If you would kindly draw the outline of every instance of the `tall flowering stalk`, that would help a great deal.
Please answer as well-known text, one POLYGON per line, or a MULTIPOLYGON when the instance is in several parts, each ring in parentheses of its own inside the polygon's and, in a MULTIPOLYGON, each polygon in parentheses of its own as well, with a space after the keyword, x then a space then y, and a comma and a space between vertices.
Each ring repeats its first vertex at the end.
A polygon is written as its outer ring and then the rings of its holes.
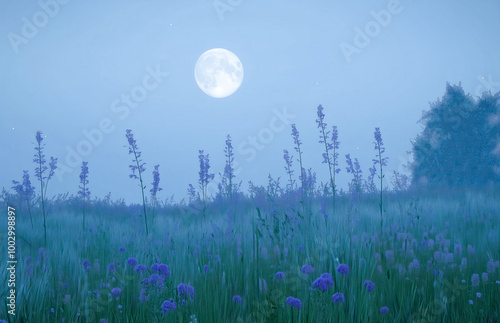
POLYGON ((199 179, 200 189, 202 193, 203 203, 204 204, 203 211, 203 216, 205 216, 206 204, 208 186, 209 182, 213 179, 215 175, 209 173, 209 167, 210 169, 209 160, 209 154, 204 155, 204 151, 203 150, 199 150, 199 165, 200 163, 199 179))
POLYGON ((354 159, 354 163, 352 160, 350 154, 347 154, 346 156, 345 154, 347 167, 346 166, 347 173, 350 173, 354 176, 350 184, 349 182, 349 188, 351 192, 357 194, 361 193, 363 189, 362 184, 362 171, 359 162, 357 158, 354 159))
POLYGON ((85 229, 85 219, 87 204, 90 197, 90 192, 88 186, 89 182, 88 177, 89 170, 88 172, 88 162, 82 162, 80 177, 80 184, 78 194, 82 199, 82 226, 83 232, 85 229))
POLYGON ((32 228, 34 228, 33 223, 31 211, 31 202, 35 194, 35 187, 32 186, 31 183, 28 170, 24 170, 23 172, 23 176, 22 183, 19 182, 14 180, 11 182, 15 185, 11 188, 13 188, 22 200, 23 200, 27 203, 28 211, 32 228))
POLYGON ((302 143, 299 137, 299 133, 297 129, 295 124, 291 124, 292 130, 292 135, 294 142, 294 148, 295 150, 298 154, 298 158, 300 169, 300 174, 299 178, 301 182, 301 188, 303 192, 304 190, 304 183, 305 169, 303 168, 301 147, 302 143))
POLYGON ((287 151, 286 149, 282 151, 284 153, 283 157, 285 161, 285 167, 284 167, 288 176, 289 176, 289 180, 290 186, 289 191, 292 192, 294 187, 294 182, 292 178, 292 176, 294 172, 292 168, 292 161, 293 157, 289 155, 288 149, 287 151))
POLYGON ((377 159, 373 159, 374 165, 379 164, 380 173, 379 177, 380 181, 380 197, 379 206, 381 221, 381 229, 383 224, 383 180, 384 176, 383 171, 383 166, 387 166, 388 157, 382 157, 383 153, 385 152, 385 148, 382 140, 380 128, 376 126, 374 134, 375 142, 374 140, 375 149, 377 152, 377 156, 376 154, 377 159))
POLYGON ((152 188, 150 191, 151 195, 151 199, 152 207, 154 210, 157 204, 157 192, 163 190, 159 185, 160 180, 159 165, 155 165, 154 167, 152 188))
POLYGON ((147 236, 149 233, 148 228, 146 207, 144 191, 145 187, 143 183, 142 175, 145 171, 145 164, 141 158, 141 152, 138 147, 134 138, 131 130, 127 128, 126 133, 126 137, 128 141, 129 147, 129 154, 133 155, 132 164, 128 167, 132 170, 132 174, 129 175, 130 178, 139 179, 141 190, 142 196, 144 217, 146 234, 147 236), (136 171, 137 173, 139 176, 136 175, 136 171))
MULTIPOLYGON (((233 164, 234 160, 234 156, 232 143, 230 135, 228 133, 225 143, 226 145, 224 150, 226 159, 226 164, 224 170, 224 178, 228 181, 226 189, 227 193, 227 194, 232 201, 233 192, 234 190, 232 181, 235 176, 234 173, 234 169, 233 164)), ((207 162, 208 164, 208 159, 207 162)))
POLYGON ((35 154, 33 161, 37 166, 35 169, 35 174, 40 183, 40 197, 41 201, 43 218, 44 236, 44 242, 46 246, 47 244, 46 214, 45 207, 45 197, 46 187, 50 179, 54 173, 54 171, 57 167, 57 158, 51 158, 49 176, 44 176, 46 172, 49 168, 46 166, 46 162, 45 155, 43 151, 45 144, 42 144, 43 139, 41 131, 37 131, 36 136, 35 154))

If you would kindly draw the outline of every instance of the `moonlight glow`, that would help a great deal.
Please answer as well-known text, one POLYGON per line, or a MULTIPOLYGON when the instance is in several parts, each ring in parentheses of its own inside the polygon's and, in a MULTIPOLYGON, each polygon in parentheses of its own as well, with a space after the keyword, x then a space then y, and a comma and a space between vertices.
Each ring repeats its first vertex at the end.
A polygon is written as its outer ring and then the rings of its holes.
POLYGON ((244 74, 242 64, 238 57, 230 51, 220 48, 216 48, 207 51, 200 56, 195 65, 195 79, 200 89, 208 95, 217 98, 221 98, 229 96, 235 92, 240 86, 242 82, 244 74))

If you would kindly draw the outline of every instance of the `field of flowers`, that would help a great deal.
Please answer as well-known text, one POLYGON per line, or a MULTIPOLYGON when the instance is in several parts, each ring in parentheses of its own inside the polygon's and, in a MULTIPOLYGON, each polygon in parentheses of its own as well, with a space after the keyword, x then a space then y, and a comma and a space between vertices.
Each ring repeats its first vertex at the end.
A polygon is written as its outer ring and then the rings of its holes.
POLYGON ((270 175, 267 187, 249 183, 248 194, 244 194, 234 176, 234 156, 230 135, 225 142, 226 163, 217 195, 209 194, 208 185, 215 177, 210 171, 209 155, 199 150, 199 191, 191 184, 188 189, 189 200, 175 203, 158 199, 160 178, 159 165, 154 166, 152 183, 146 191, 145 163, 131 129, 125 133, 129 148, 131 180, 139 184, 142 203, 127 205, 123 200, 113 201, 109 197, 90 199, 89 164, 82 162, 79 191, 76 196, 65 194, 52 199, 47 198, 48 183, 57 168, 57 158, 45 159, 42 132, 36 132, 34 163, 39 192, 32 186, 28 171, 24 171, 22 182, 13 180, 13 193, 4 190, 0 201, 5 210, 15 210, 15 221, 9 217, 9 236, 2 221, 1 245, 10 247, 11 233, 15 231, 16 267, 15 273, 16 315, 10 314, 9 264, 2 257, 0 294, 5 301, 0 306, 0 322, 408 322, 500 322, 500 191, 498 187, 424 190, 408 185, 408 178, 394 171, 392 189, 383 186, 387 159, 380 129, 374 128, 375 160, 365 181, 358 159, 345 155, 345 169, 352 179, 347 190, 338 189, 335 176, 340 172, 338 128, 327 129, 323 108, 318 106, 316 121, 324 151, 323 155, 330 177, 327 183, 316 184, 316 173, 302 166, 302 144, 295 123, 291 128, 296 160, 284 149, 283 156, 287 177, 284 185, 270 175), (299 165, 300 177, 294 173, 294 161, 299 165))
MULTIPOLYGON (((417 200, 409 194, 387 196, 384 226, 380 230, 376 197, 364 197, 354 203, 348 198, 338 198, 334 217, 325 218, 317 211, 301 215, 302 208, 290 197, 259 199, 258 195, 235 204, 213 203, 206 206, 206 218, 201 215, 202 208, 173 206, 161 208, 150 218, 150 233, 146 236, 141 226, 140 209, 114 205, 88 210, 87 230, 81 231, 81 211, 66 205, 48 204, 47 245, 43 247, 44 235, 40 218, 33 219, 34 229, 27 216, 18 218, 18 322, 338 322, 497 322, 500 318, 499 226, 500 194, 489 192, 455 192, 441 195, 427 194, 417 200)), ((316 201, 312 201, 311 210, 319 209, 316 201)), ((6 307, 2 306, 2 319, 6 319, 6 307)), ((1 271, 5 273, 5 262, 1 262, 1 271)))

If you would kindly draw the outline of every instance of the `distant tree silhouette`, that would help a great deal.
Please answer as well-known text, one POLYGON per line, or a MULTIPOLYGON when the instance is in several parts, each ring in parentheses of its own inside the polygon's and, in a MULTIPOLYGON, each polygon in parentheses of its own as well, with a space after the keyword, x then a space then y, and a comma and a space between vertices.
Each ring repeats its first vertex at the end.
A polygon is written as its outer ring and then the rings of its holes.
POLYGON ((430 105, 430 111, 423 112, 423 116, 420 121, 424 126, 423 132, 417 136, 412 143, 414 160, 411 166, 412 174, 412 184, 422 185, 460 187, 474 185, 479 186, 491 183, 498 183, 500 178, 500 92, 494 95, 486 91, 480 98, 475 99, 470 95, 465 93, 461 85, 451 85, 447 82, 446 91, 443 97, 430 105))

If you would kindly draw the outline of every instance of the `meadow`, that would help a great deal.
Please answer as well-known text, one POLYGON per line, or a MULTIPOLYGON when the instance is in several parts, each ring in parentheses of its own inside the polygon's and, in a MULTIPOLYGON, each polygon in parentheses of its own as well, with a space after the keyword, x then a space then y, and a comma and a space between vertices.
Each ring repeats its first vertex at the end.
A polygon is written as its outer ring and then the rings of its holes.
MULTIPOLYGON (((105 201, 88 209, 87 228, 82 232, 82 209, 71 204, 71 200, 48 203, 47 232, 49 238, 45 247, 41 217, 35 217, 33 228, 27 215, 18 213, 16 227, 18 240, 17 309, 16 322, 338 322, 496 322, 500 319, 499 229, 500 192, 478 191, 386 194, 385 224, 380 229, 377 196, 364 195, 355 202, 348 196, 338 198, 334 215, 326 218, 319 212, 321 200, 314 199, 303 214, 303 206, 290 195, 272 199, 269 193, 231 202, 208 203, 203 217, 201 204, 160 206, 150 218, 150 233, 146 236, 142 225, 141 208, 105 201)), ((2 281, 2 299, 6 294, 6 281, 2 281)), ((2 319, 6 319, 6 307, 2 306, 2 319)), ((1 271, 6 273, 6 264, 2 260, 1 271)))
POLYGON ((12 191, 3 190, 0 202, 9 215, 2 223, 1 243, 9 260, 15 259, 15 273, 8 261, 1 261, 2 280, 0 294, 5 301, 0 308, 0 322, 366 322, 500 322, 500 190, 495 183, 479 186, 446 187, 409 185, 409 178, 396 172, 392 173, 392 187, 383 186, 387 159, 380 129, 375 127, 374 138, 375 158, 365 181, 359 161, 345 154, 345 170, 352 178, 346 191, 336 185, 336 175, 340 172, 337 127, 327 130, 323 108, 319 105, 316 120, 324 161, 329 171, 329 181, 317 184, 316 173, 302 166, 302 144, 295 123, 291 127, 296 159, 286 150, 282 151, 286 175, 284 182, 269 175, 267 186, 250 183, 245 194, 234 176, 234 155, 230 135, 225 142, 226 166, 216 194, 209 193, 208 186, 214 179, 208 154, 199 151, 199 189, 189 184, 187 201, 160 200, 156 194, 161 191, 159 165, 154 166, 152 185, 146 185, 145 163, 131 129, 126 131, 130 158, 131 180, 138 184, 142 204, 127 204, 122 200, 111 201, 110 196, 91 198, 88 162, 82 162, 77 196, 66 194, 47 199, 47 186, 57 167, 57 158, 45 159, 42 132, 37 131, 34 160, 39 192, 32 186, 28 171, 24 171, 22 182, 13 181, 12 191), (300 166, 300 177, 294 173, 294 162, 300 166))

